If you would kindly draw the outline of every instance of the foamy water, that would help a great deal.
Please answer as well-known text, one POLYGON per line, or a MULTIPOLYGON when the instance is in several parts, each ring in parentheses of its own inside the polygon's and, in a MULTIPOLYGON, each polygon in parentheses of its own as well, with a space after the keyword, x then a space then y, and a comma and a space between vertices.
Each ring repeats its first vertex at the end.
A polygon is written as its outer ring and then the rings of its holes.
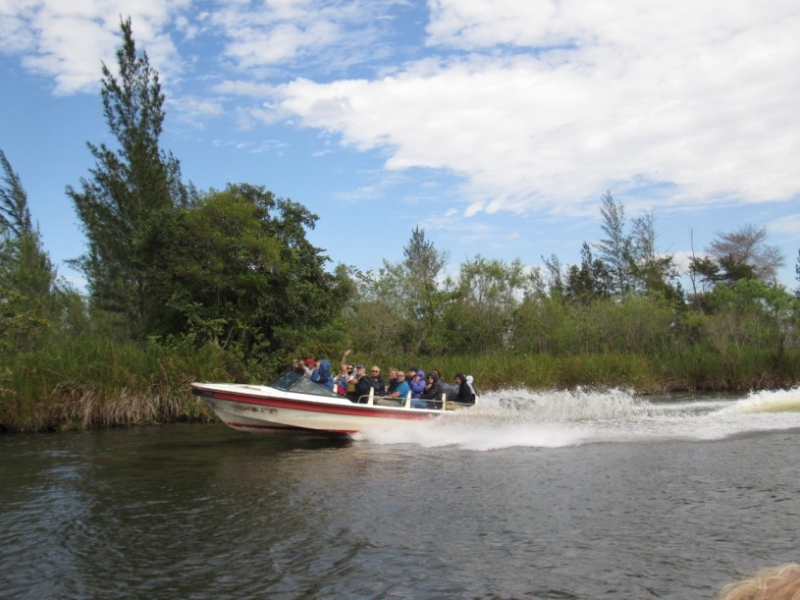
POLYGON ((554 448, 596 443, 622 443, 677 440, 715 440, 752 432, 800 428, 800 388, 782 391, 755 392, 741 399, 717 399, 709 397, 674 401, 654 401, 620 389, 604 391, 585 390, 532 392, 525 390, 506 390, 483 395, 477 405, 470 409, 447 414, 440 418, 421 425, 417 422, 389 431, 365 431, 357 438, 378 445, 401 444, 415 444, 427 447, 451 446, 480 451, 514 447, 554 448))

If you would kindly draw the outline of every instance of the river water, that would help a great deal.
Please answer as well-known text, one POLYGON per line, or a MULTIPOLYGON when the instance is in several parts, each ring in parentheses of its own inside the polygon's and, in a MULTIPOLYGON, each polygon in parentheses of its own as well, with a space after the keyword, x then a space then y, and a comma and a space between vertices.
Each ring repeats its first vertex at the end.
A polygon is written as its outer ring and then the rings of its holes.
POLYGON ((754 394, 745 398, 696 398, 642 399, 623 391, 541 393, 507 391, 488 394, 475 409, 389 433, 368 432, 351 441, 244 434, 216 424, 183 424, 114 430, 0 436, 0 598, 88 598, 196 599, 257 598, 400 598, 685 599, 714 598, 722 585, 764 566, 800 560, 800 390, 754 394))

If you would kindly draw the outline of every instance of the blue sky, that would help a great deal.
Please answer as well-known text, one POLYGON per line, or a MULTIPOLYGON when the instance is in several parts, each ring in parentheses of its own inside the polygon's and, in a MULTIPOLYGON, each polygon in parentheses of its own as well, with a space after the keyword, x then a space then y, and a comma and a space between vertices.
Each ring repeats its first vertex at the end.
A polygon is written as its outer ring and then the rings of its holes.
POLYGON ((184 178, 202 189, 240 182, 263 185, 277 195, 302 203, 321 218, 309 238, 336 262, 371 270, 399 260, 413 228, 420 225, 439 250, 448 251, 452 270, 477 255, 533 265, 554 254, 565 264, 578 262, 581 243, 601 240, 600 198, 607 190, 624 205, 628 218, 654 211, 659 250, 682 262, 693 249, 699 255, 716 236, 750 224, 768 229, 768 243, 780 247, 787 261, 779 279, 793 290, 800 237, 800 35, 800 5, 794 0, 615 1, 559 0, 136 0, 0 0, 0 146, 22 179, 45 246, 63 276, 81 286, 81 278, 62 263, 83 253, 86 242, 65 186, 78 186, 94 164, 85 143, 111 143, 100 105, 101 60, 114 67, 120 17, 131 16, 135 40, 161 74, 168 112, 161 144, 181 161, 184 178))

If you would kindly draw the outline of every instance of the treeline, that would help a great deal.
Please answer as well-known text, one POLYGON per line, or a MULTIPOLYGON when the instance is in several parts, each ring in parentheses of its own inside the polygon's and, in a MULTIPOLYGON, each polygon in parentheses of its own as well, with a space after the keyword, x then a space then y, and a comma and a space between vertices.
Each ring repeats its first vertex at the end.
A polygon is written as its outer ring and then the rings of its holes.
POLYGON ((24 430, 161 421, 208 416, 189 394, 190 380, 267 381, 295 356, 318 355, 338 359, 345 347, 355 348, 360 359, 405 367, 413 361, 442 368, 445 374, 471 371, 484 388, 510 386, 628 385, 643 391, 688 390, 734 390, 795 385, 800 375, 797 296, 775 281, 784 257, 766 242, 766 231, 749 226, 720 236, 690 264, 691 289, 682 289, 673 257, 657 253, 653 214, 626 220, 623 206, 607 193, 601 200, 603 239, 595 245, 583 243, 581 264, 562 265, 556 256, 542 257, 542 268, 477 256, 461 264, 457 274, 447 275, 448 258, 418 228, 412 232, 401 262, 367 273, 341 265, 331 268, 329 257, 305 238, 319 218, 297 202, 277 197, 262 186, 240 183, 202 191, 183 181, 178 160, 160 147, 165 98, 146 54, 136 51, 129 19, 121 24, 122 44, 117 53, 117 76, 104 65, 101 92, 105 118, 116 145, 87 144, 96 163, 77 188, 66 187, 86 234, 87 252, 72 262, 87 278, 87 294, 78 293, 58 277, 30 214, 22 181, 1 150, 3 177, 0 200, 0 429, 24 430))
POLYGON ((527 268, 518 260, 511 263, 477 257, 462 264, 456 277, 443 276, 447 256, 437 252, 421 230, 414 230, 402 264, 386 264, 379 272, 362 276, 358 293, 345 307, 354 345, 376 355, 429 357, 452 366, 453 371, 471 370, 491 383, 545 386, 600 385, 629 385, 641 391, 742 390, 793 386, 800 375, 800 349, 798 345, 799 298, 774 281, 781 259, 765 242, 766 231, 748 227, 718 237, 702 258, 692 259, 690 269, 691 291, 682 290, 673 258, 659 255, 644 241, 653 239, 652 219, 648 218, 627 230, 623 208, 607 195, 601 200, 606 238, 598 244, 596 258, 588 244, 584 245, 581 265, 561 266, 555 256, 544 260, 544 268, 527 268), (488 373, 481 364, 493 365, 488 373))

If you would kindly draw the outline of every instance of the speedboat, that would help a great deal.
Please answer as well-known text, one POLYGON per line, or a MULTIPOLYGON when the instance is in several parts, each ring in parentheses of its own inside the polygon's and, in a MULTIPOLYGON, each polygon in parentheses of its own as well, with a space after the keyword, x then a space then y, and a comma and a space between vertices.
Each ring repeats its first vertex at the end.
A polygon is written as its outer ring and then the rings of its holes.
POLYGON ((192 392, 204 401, 226 425, 237 430, 253 432, 352 434, 369 429, 385 429, 413 421, 434 419, 448 411, 470 406, 449 401, 443 396, 441 400, 429 401, 430 408, 412 408, 410 395, 393 403, 373 395, 352 399, 341 395, 297 372, 289 371, 270 385, 211 383, 192 383, 192 392))

